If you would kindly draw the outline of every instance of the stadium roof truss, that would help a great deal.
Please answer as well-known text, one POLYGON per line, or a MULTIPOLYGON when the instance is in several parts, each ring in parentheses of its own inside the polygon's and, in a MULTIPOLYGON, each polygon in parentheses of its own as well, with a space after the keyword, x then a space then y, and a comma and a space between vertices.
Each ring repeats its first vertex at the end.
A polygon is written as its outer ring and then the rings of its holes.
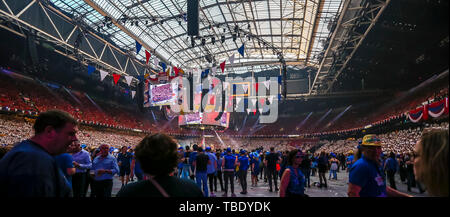
POLYGON ((19 1, 13 0, 2 0, 0 3, 0 17, 8 22, 13 24, 17 28, 12 28, 7 25, 0 24, 0 27, 10 30, 20 36, 25 37, 30 33, 44 39, 45 42, 49 42, 53 44, 52 48, 58 53, 79 62, 84 65, 94 65, 97 69, 101 69, 106 71, 123 75, 138 76, 151 69, 147 67, 134 56, 90 31, 78 17, 70 18, 60 11, 42 1, 32 0, 23 0, 19 1), (24 33, 25 28, 29 33, 24 33))
MULTIPOLYGON (((186 20, 187 6, 187 0, 49 0, 56 6, 66 12, 81 18, 84 23, 106 35, 115 43, 124 50, 135 51, 135 40, 139 42, 144 48, 152 53, 150 64, 152 68, 159 68, 152 62, 155 57, 167 63, 187 69, 212 67, 225 60, 235 52, 236 56, 235 64, 227 65, 226 73, 244 73, 250 71, 256 72, 280 68, 280 63, 278 53, 281 52, 285 61, 290 67, 319 66, 319 54, 323 49, 323 41, 330 36, 330 28, 329 23, 338 17, 344 0, 252 0, 248 1, 230 0, 200 0, 199 19, 199 37, 194 38, 196 46, 192 46, 191 38, 187 36, 187 24, 186 20), (246 57, 238 57, 237 49, 245 44, 246 57), (221 42, 223 36, 226 42, 221 42), (107 16, 111 20, 104 20, 107 16)), ((145 60, 145 54, 142 50, 136 57, 141 60, 145 60)))
POLYGON ((322 59, 315 77, 309 92, 307 95, 313 95, 326 94, 331 92, 333 85, 346 67, 353 56, 381 15, 391 0, 345 0, 342 11, 330 38, 325 44, 325 52, 320 58, 322 59))

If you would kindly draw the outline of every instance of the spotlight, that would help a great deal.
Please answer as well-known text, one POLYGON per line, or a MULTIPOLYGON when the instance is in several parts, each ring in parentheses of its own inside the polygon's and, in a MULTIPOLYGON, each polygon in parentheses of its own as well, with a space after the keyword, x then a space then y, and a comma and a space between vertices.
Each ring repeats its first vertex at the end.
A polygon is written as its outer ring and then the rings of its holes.
POLYGON ((237 37, 237 35, 236 34, 232 34, 233 41, 236 41, 237 37))
POLYGON ((226 36, 222 35, 221 40, 222 43, 226 42, 225 41, 225 37, 226 36))
POLYGON ((137 26, 139 25, 137 20, 135 23, 136 27, 137 26))
POLYGON ((214 44, 215 44, 215 37, 212 37, 211 39, 211 43, 214 44))
POLYGON ((206 39, 204 38, 202 38, 201 42, 202 46, 205 46, 206 42, 206 39))

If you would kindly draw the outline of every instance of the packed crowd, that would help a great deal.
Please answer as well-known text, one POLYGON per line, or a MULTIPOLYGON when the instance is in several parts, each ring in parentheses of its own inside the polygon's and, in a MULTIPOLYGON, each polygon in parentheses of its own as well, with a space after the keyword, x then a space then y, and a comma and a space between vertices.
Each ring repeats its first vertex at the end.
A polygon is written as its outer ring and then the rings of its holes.
MULTIPOLYGON (((422 127, 417 127, 404 130, 399 130, 384 134, 379 135, 380 140, 384 144, 383 151, 386 153, 394 152, 392 153, 399 154, 410 153, 413 151, 416 144, 419 140, 421 136, 422 132, 424 128, 432 127, 436 127, 449 128, 449 122, 443 122, 439 124, 426 124, 422 127)), ((353 138, 345 140, 330 141, 326 140, 319 142, 323 145, 317 149, 315 153, 325 152, 326 153, 347 153, 352 150, 355 150, 361 138, 358 139, 353 138)))

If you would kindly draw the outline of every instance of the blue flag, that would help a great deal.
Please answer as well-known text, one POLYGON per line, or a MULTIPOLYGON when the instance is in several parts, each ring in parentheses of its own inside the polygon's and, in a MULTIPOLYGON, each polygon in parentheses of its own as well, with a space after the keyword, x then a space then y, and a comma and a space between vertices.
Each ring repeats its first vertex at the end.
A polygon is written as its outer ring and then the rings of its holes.
POLYGON ((95 67, 93 66, 88 65, 88 75, 90 75, 95 71, 95 67))
POLYGON ((280 76, 282 75, 278 76, 278 82, 281 86, 282 80, 282 76, 280 76))
POLYGON ((139 74, 138 79, 141 83, 144 79, 144 76, 140 75, 139 74))
POLYGON ((163 72, 166 72, 167 65, 163 62, 160 62, 163 69, 163 72))
POLYGON ((142 45, 136 41, 136 50, 137 54, 138 54, 142 47, 142 45))
POLYGON ((244 58, 244 54, 245 44, 241 44, 243 45, 238 49, 238 51, 244 58))

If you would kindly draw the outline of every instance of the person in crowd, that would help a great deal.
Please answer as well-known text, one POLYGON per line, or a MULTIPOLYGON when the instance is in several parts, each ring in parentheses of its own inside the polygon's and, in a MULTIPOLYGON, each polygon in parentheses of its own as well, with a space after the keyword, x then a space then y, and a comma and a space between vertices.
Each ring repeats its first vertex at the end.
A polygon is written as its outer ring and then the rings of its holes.
POLYGON ((301 150, 292 150, 288 156, 288 165, 282 176, 280 186, 280 197, 304 197, 306 196, 304 192, 305 190, 305 186, 306 182, 305 177, 301 170, 300 166, 304 157, 305 157, 301 150))
POLYGON ((347 157, 346 158, 346 172, 349 172, 349 170, 351 167, 353 163, 354 159, 353 150, 350 150, 348 153, 347 157))
POLYGON ((68 154, 73 150, 73 146, 77 145, 75 143, 75 142, 69 146, 67 150, 69 153, 65 153, 55 156, 55 159, 57 164, 63 173, 67 181, 68 185, 72 188, 72 176, 75 174, 76 170, 73 163, 73 158, 71 154, 68 154))
POLYGON ((286 152, 282 152, 281 161, 279 174, 278 174, 280 178, 280 181, 282 176, 282 175, 284 171, 287 166, 287 156, 289 152, 290 151, 284 151, 286 152))
POLYGON ((398 160, 399 162, 399 173, 401 182, 404 184, 406 183, 406 179, 407 173, 405 157, 403 154, 404 153, 401 153, 398 160))
POLYGON ((300 167, 304 176, 305 176, 305 181, 307 185, 308 189, 310 187, 310 183, 311 165, 311 156, 310 154, 306 154, 300 165, 300 167))
POLYGON ((235 193, 234 192, 234 173, 235 167, 237 163, 237 158, 233 155, 232 154, 231 148, 227 148, 226 150, 226 154, 223 159, 222 164, 222 168, 224 175, 225 185, 223 197, 227 197, 228 189, 228 182, 230 182, 231 197, 236 197, 235 193))
POLYGON ((261 167, 260 175, 261 173, 260 177, 261 181, 264 177, 264 182, 267 183, 267 170, 266 166, 264 162, 265 162, 266 153, 262 150, 264 149, 260 149, 259 154, 260 152, 260 169, 261 167))
POLYGON ((119 172, 119 167, 116 158, 109 154, 109 145, 103 144, 100 147, 100 155, 96 157, 93 161, 91 173, 94 177, 94 181, 92 185, 94 189, 93 193, 95 197, 100 198, 104 198, 111 197, 112 190, 113 184, 113 176, 119 172))
POLYGON ((189 153, 189 157, 188 161, 191 168, 191 169, 192 172, 190 177, 193 181, 195 177, 194 171, 194 167, 193 163, 196 159, 198 146, 199 145, 195 144, 192 146, 193 150, 189 153))
POLYGON ((416 145, 415 149, 416 157, 414 161, 414 172, 417 179, 425 185, 430 196, 447 197, 449 196, 449 128, 428 128, 424 130, 420 140, 416 145))
POLYGON ((386 186, 386 180, 382 173, 380 158, 382 150, 381 146, 382 146, 381 142, 375 134, 370 134, 363 137, 363 140, 360 148, 363 156, 351 166, 349 175, 348 194, 349 197, 385 197, 389 196, 394 197, 408 197, 408 195, 386 186))
POLYGON ((315 176, 315 175, 317 171, 317 165, 318 167, 317 159, 313 154, 311 157, 311 176, 315 176))
POLYGON ((391 188, 396 189, 395 177, 395 173, 396 173, 398 167, 398 163, 393 152, 392 151, 389 155, 389 157, 386 161, 386 162, 384 166, 384 170, 386 171, 387 175, 390 185, 391 188))
POLYGON ((199 187, 190 179, 181 179, 177 177, 168 175, 176 168, 178 160, 177 145, 170 136, 163 134, 153 134, 145 137, 135 148, 135 153, 137 161, 140 162, 143 172, 148 175, 148 180, 144 180, 128 184, 119 191, 117 195, 119 197, 203 197, 204 195, 199 187))
POLYGON ((411 189, 412 187, 416 187, 418 188, 420 193, 422 193, 425 191, 421 185, 420 182, 417 182, 416 179, 414 172, 414 167, 415 155, 412 151, 412 153, 407 153, 406 157, 405 158, 407 173, 407 188, 408 192, 409 192, 413 191, 411 189))
POLYGON ((258 154, 255 150, 255 152, 253 152, 253 156, 251 162, 251 172, 252 182, 252 186, 256 187, 258 182, 258 176, 260 172, 260 159, 258 154))
POLYGON ((209 158, 210 165, 209 163, 207 166, 207 175, 209 183, 210 191, 211 192, 210 195, 211 197, 215 197, 214 191, 217 191, 217 176, 216 178, 217 170, 217 158, 215 154, 211 152, 211 147, 207 146, 209 147, 206 147, 206 154, 209 158), (215 188, 215 189, 212 188, 216 187, 215 188))
POLYGON ((248 158, 245 150, 243 150, 239 153, 242 155, 238 158, 239 172, 239 181, 242 188, 242 192, 239 193, 243 194, 247 194, 247 172, 249 165, 249 158, 248 158))
POLYGON ((65 112, 57 110, 51 110, 39 114, 33 126, 34 132, 34 136, 19 143, 0 160, 0 197, 67 197, 71 195, 71 189, 58 166, 53 156, 65 153, 67 149, 73 142, 78 140, 76 135, 78 130, 76 120, 69 114, 65 112))
POLYGON ((338 159, 339 163, 337 172, 339 172, 340 170, 344 170, 346 169, 345 165, 346 167, 346 158, 344 154, 345 153, 341 153, 338 155, 338 159))
POLYGON ((85 189, 87 188, 86 181, 87 183, 88 174, 90 174, 86 171, 91 168, 92 164, 92 162, 89 153, 81 148, 81 146, 78 141, 76 141, 71 153, 72 153, 73 163, 76 169, 75 173, 72 177, 72 182, 73 196, 76 198, 86 197, 86 193, 85 189))
POLYGON ((329 180, 331 180, 331 174, 333 174, 333 179, 336 180, 337 180, 337 171, 339 162, 336 157, 332 156, 331 160, 330 161, 330 165, 331 163, 330 169, 329 180))
POLYGON ((176 170, 177 177, 181 178, 182 173, 183 169, 184 161, 183 163, 184 157, 184 152, 185 154, 184 148, 180 146, 178 149, 178 162, 176 170))
POLYGON ((203 192, 205 197, 208 197, 208 187, 207 180, 208 182, 207 175, 207 166, 208 164, 212 164, 210 160, 209 161, 209 156, 207 155, 203 152, 203 148, 199 147, 198 146, 197 151, 196 160, 193 162, 196 179, 197 184, 200 189, 203 185, 203 192))
POLYGON ((138 181, 140 181, 144 179, 144 175, 141 167, 139 162, 136 158, 135 155, 133 155, 131 163, 131 167, 130 168, 131 172, 130 177, 132 177, 136 176, 138 181))
POLYGON ((270 148, 270 152, 265 158, 265 163, 267 170, 268 174, 269 186, 269 192, 273 192, 272 181, 273 179, 275 190, 277 192, 279 191, 277 183, 277 177, 276 164, 280 162, 281 160, 278 154, 278 153, 275 152, 274 147, 272 147, 270 148))
POLYGON ((126 146, 122 146, 121 151, 118 155, 117 157, 117 161, 119 166, 119 170, 120 170, 119 174, 121 181, 122 186, 124 186, 124 184, 128 184, 130 178, 131 168, 131 163, 132 157, 131 153, 128 152, 128 148, 126 146))
MULTIPOLYGON (((217 164, 217 174, 216 176, 219 181, 221 189, 221 191, 224 191, 223 182, 223 174, 222 170, 223 156, 222 156, 220 151, 218 151, 216 152, 217 164)), ((215 191, 217 188, 217 182, 215 182, 215 187, 214 185, 215 191)))
POLYGON ((325 154, 326 153, 322 151, 320 154, 320 155, 317 162, 318 162, 318 169, 320 185, 319 186, 320 188, 324 187, 327 188, 327 181, 325 175, 328 165, 328 160, 325 154))

